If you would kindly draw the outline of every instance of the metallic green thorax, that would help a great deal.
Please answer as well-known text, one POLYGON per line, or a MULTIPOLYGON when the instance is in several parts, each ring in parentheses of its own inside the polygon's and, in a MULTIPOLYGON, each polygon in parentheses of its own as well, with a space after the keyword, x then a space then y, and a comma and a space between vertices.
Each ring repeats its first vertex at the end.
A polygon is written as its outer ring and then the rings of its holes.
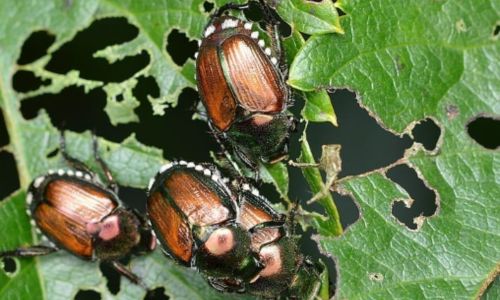
POLYGON ((250 119, 233 124, 227 133, 226 133, 235 151, 241 159, 250 164, 256 161, 271 162, 286 156, 288 152, 287 145, 290 134, 291 121, 290 114, 286 111, 273 115, 273 120, 262 126, 257 126, 252 123, 250 119), (245 145, 241 148, 239 145, 245 145))

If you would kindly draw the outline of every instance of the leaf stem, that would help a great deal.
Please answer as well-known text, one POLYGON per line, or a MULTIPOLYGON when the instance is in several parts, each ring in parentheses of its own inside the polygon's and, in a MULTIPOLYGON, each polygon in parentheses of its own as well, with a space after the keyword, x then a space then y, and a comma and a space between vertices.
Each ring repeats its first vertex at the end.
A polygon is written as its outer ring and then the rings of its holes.
MULTIPOLYGON (((340 220, 340 215, 330 192, 324 193, 325 189, 328 190, 328 188, 323 182, 320 172, 317 167, 309 167, 301 169, 312 191, 315 195, 321 195, 318 200, 325 209, 328 217, 327 219, 316 218, 316 222, 318 222, 319 227, 319 231, 328 235, 340 236, 343 232, 343 229, 340 220)), ((302 152, 298 162, 312 165, 316 164, 310 148, 304 130, 304 134, 302 137, 301 148, 302 152)))

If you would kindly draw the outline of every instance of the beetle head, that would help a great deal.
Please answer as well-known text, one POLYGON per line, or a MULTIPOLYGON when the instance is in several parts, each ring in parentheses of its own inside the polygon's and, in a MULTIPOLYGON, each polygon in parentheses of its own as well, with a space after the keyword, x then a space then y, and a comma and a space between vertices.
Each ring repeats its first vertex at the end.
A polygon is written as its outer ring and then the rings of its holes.
POLYGON ((258 260, 251 251, 251 243, 250 234, 237 225, 231 224, 216 228, 207 234, 196 255, 196 265, 199 269, 204 271, 207 275, 216 277, 225 276, 229 276, 240 279, 246 279, 259 271, 261 267, 258 260))
POLYGON ((152 251, 156 245, 156 240, 152 234, 150 229, 144 224, 142 219, 134 212, 118 207, 115 211, 98 222, 87 224, 87 232, 92 235, 95 249, 95 255, 98 259, 105 260, 116 260, 128 255, 136 251, 152 251))
POLYGON ((265 297, 275 297, 290 287, 290 285, 294 277, 298 265, 302 259, 300 255, 297 251, 296 243, 295 239, 288 237, 284 237, 277 242, 266 245, 261 248, 259 254, 260 260, 263 265, 263 269, 253 278, 249 281, 248 290, 253 294, 265 297))

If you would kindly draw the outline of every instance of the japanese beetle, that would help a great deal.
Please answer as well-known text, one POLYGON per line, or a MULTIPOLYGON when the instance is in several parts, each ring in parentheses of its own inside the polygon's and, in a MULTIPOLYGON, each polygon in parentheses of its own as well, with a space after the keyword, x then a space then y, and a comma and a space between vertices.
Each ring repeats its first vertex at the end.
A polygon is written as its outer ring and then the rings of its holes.
POLYGON ((218 276, 225 275, 238 276, 245 273, 252 274, 260 267, 258 257, 252 255, 250 248, 251 238, 248 232, 235 222, 238 208, 235 197, 224 181, 220 173, 212 165, 198 165, 182 161, 168 164, 162 167, 149 186, 147 205, 147 211, 153 227, 166 254, 181 264, 192 267, 196 267, 209 276, 218 276))
POLYGON ((0 252, 0 257, 12 256, 27 257, 45 255, 62 249, 84 260, 94 261, 98 260, 109 263, 120 273, 133 282, 146 288, 138 276, 134 274, 117 260, 133 254, 140 254, 152 251, 156 246, 156 239, 148 221, 136 211, 123 207, 118 196, 118 190, 110 172, 105 164, 98 155, 96 138, 94 136, 94 152, 95 158, 102 168, 108 180, 108 185, 104 186, 96 175, 83 163, 69 156, 65 150, 64 135, 61 135, 61 152, 66 161, 71 165, 72 169, 51 170, 47 173, 34 179, 28 189, 26 200, 27 204, 27 213, 31 218, 31 224, 42 238, 42 244, 29 247, 24 247, 9 251, 0 252))
POLYGON ((147 211, 154 230, 166 255, 183 265, 198 269, 213 287, 221 291, 244 292, 266 297, 275 297, 286 291, 293 293, 304 290, 314 293, 319 286, 318 282, 311 279, 312 275, 319 276, 318 269, 301 255, 296 245, 296 240, 290 233, 284 217, 273 209, 266 198, 262 197, 256 189, 247 184, 230 183, 228 179, 222 177, 216 167, 210 164, 195 164, 191 162, 180 161, 164 165, 150 183, 147 204, 147 211))
MULTIPOLYGON (((290 91, 285 82, 285 76, 278 66, 282 57, 279 46, 274 48, 266 47, 264 40, 259 38, 259 32, 253 23, 222 14, 229 9, 242 9, 248 6, 230 3, 218 10, 213 16, 205 28, 196 59, 196 75, 198 90, 207 115, 212 132, 223 148, 229 148, 246 165, 255 168, 258 162, 274 163, 287 157, 290 132, 296 126, 293 117, 287 110, 290 100, 290 91)), ((266 16, 272 15, 261 1, 261 6, 266 16)), ((279 45, 279 38, 273 44, 279 45)))

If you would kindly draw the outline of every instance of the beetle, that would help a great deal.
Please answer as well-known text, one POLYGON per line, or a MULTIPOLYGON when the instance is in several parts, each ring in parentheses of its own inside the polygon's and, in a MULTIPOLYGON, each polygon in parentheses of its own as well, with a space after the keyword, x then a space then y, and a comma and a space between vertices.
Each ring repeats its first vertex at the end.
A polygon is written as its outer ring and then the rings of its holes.
MULTIPOLYGON (((291 100, 289 87, 285 83, 285 75, 279 65, 283 66, 279 37, 274 43, 277 47, 267 47, 263 39, 259 39, 259 32, 256 24, 223 14, 230 9, 245 9, 249 4, 241 5, 230 3, 218 9, 205 28, 196 58, 196 75, 198 91, 206 111, 212 133, 224 149, 228 148, 246 165, 255 169, 258 162, 275 163, 287 157, 290 133, 295 127, 295 120, 288 110, 291 100)), ((261 0, 260 5, 268 22, 273 23, 269 9, 261 0)))
POLYGON ((42 244, 28 247, 23 247, 8 251, 0 252, 0 257, 28 257, 46 255, 62 249, 84 260, 91 261, 99 260, 108 263, 121 274, 133 282, 142 286, 147 289, 139 277, 126 268, 119 260, 132 254, 142 254, 154 250, 156 246, 156 238, 147 219, 136 211, 123 207, 118 195, 118 189, 109 170, 98 154, 97 138, 93 137, 94 157, 101 167, 108 180, 107 186, 103 185, 96 174, 91 171, 86 165, 66 153, 64 134, 61 134, 60 148, 64 158, 72 168, 68 169, 51 170, 46 174, 36 177, 29 186, 26 198, 27 208, 27 213, 31 218, 31 223, 41 237, 42 244))
POLYGON ((294 292, 306 290, 312 293, 317 292, 318 282, 310 279, 319 277, 317 267, 304 257, 297 248, 295 237, 291 233, 283 215, 276 212, 267 200, 257 190, 246 183, 240 184, 223 177, 214 165, 180 161, 169 163, 161 167, 156 176, 151 179, 148 190, 147 211, 154 231, 165 254, 181 264, 199 270, 213 287, 220 291, 237 292, 248 292, 252 294, 267 297, 275 297, 285 291, 294 292))

